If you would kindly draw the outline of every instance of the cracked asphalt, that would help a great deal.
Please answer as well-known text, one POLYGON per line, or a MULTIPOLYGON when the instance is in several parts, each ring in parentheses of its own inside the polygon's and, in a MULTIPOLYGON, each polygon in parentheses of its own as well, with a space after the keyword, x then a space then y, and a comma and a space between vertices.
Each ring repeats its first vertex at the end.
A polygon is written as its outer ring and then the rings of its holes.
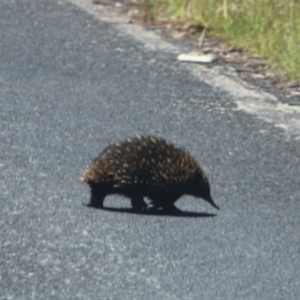
POLYGON ((172 53, 146 47, 139 41, 111 25, 97 20, 91 15, 66 1, 44 0, 2 0, 0 4, 0 193, 1 200, 0 219, 0 299, 300 299, 300 141, 286 134, 285 130, 243 111, 237 109, 231 95, 196 78, 172 53), (81 205, 89 199, 89 189, 79 183, 79 178, 85 166, 109 144, 137 133, 158 135, 189 150, 202 165, 210 179, 213 198, 222 208, 218 212, 203 200, 183 196, 176 204, 184 213, 180 216, 166 216, 155 214, 134 214, 130 209, 130 201, 120 196, 110 196, 103 202, 107 209, 101 210, 88 208, 81 205))

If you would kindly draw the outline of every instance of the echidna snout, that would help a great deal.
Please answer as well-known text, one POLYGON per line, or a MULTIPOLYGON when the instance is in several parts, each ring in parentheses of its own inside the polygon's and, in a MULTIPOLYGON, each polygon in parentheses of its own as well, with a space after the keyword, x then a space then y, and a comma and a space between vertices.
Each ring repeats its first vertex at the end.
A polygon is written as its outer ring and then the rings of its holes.
POLYGON ((219 210, 220 208, 219 207, 214 201, 211 197, 211 196, 208 197, 202 198, 209 203, 214 207, 219 210))
POLYGON ((207 175, 202 175, 202 176, 197 173, 195 175, 195 180, 197 181, 196 186, 196 191, 193 193, 195 197, 199 197, 201 198, 212 205, 214 207, 219 210, 220 208, 214 201, 211 196, 210 189, 210 185, 207 177, 205 176, 207 175))

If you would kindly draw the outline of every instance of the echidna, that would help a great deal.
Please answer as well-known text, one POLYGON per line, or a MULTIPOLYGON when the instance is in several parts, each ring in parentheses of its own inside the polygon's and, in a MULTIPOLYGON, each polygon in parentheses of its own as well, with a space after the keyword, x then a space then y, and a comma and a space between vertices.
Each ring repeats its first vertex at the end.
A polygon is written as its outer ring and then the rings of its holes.
POLYGON ((202 198, 216 208, 219 209, 213 200, 210 195, 210 187, 208 179, 196 160, 185 150, 177 147, 161 138, 150 136, 138 136, 126 139, 109 146, 86 168, 82 177, 81 181, 88 184, 91 189, 91 195, 90 202, 85 205, 99 208, 103 208, 103 201, 106 196, 112 194, 120 194, 130 198, 133 209, 146 209, 147 205, 142 198, 147 197, 151 200, 153 207, 157 208, 161 208, 165 211, 173 211, 178 209, 173 205, 182 195, 186 194, 202 198))

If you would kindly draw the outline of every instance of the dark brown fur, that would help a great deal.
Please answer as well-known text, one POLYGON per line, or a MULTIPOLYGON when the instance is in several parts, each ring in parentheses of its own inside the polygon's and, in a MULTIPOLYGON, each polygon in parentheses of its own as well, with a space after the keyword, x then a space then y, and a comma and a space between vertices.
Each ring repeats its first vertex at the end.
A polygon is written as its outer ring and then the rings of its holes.
POLYGON ((102 208, 104 199, 107 195, 114 194, 120 194, 130 198, 133 209, 146 209, 147 205, 142 198, 147 197, 151 200, 153 207, 157 208, 161 208, 166 211, 176 210, 174 203, 184 194, 191 195, 202 198, 218 209, 220 208, 215 204, 210 195, 210 187, 209 182, 205 174, 197 162, 186 150, 176 147, 172 144, 167 142, 163 139, 151 136, 138 136, 126 139, 104 149, 102 153, 86 168, 80 181, 89 185, 91 189, 91 197, 88 206, 102 208))

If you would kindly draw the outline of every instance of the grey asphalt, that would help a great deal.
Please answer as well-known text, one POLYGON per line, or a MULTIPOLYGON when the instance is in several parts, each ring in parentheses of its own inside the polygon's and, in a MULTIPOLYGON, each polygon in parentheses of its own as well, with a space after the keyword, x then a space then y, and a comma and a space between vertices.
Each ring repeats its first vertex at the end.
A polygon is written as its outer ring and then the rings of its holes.
POLYGON ((300 142, 293 138, 288 139, 284 131, 251 115, 236 110, 230 96, 196 79, 172 54, 148 48, 110 25, 103 23, 65 1, 37 0, 4 1, 0 1, 0 191, 1 202, 0 217, 0 299, 300 299, 300 142), (185 196, 175 204, 184 212, 182 216, 166 216, 151 214, 134 214, 130 209, 130 201, 116 195, 105 200, 106 210, 91 209, 81 205, 89 199, 89 190, 78 181, 85 166, 107 145, 137 133, 158 135, 188 149, 202 165, 210 179, 213 199, 221 206, 219 212, 200 199, 185 196))

